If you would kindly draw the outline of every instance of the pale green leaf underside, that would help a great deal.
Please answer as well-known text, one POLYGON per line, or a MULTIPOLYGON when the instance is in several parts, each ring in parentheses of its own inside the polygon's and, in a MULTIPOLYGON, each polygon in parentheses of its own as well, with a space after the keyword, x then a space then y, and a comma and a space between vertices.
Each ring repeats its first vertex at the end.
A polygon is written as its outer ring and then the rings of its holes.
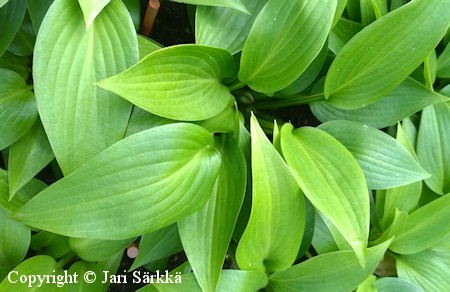
POLYGON ((216 138, 215 146, 220 152, 222 159, 222 165, 212 195, 206 204, 200 209, 194 213, 178 221, 179 232, 184 250, 198 282, 204 291, 214 291, 217 285, 237 219, 244 199, 247 178, 246 177, 247 172, 245 159, 240 149, 233 138, 227 134, 216 138))
POLYGON ((246 14, 234 9, 223 7, 198 6, 196 12, 196 30, 195 28, 196 43, 211 46, 222 48, 234 54, 242 50, 246 39, 256 17, 267 1, 263 0, 253 1, 255 0, 243 0, 250 13, 251 14, 246 14))
POLYGON ((170 1, 189 4, 196 5, 212 6, 221 7, 225 7, 234 9, 245 13, 249 13, 243 0, 172 0, 170 1))
POLYGON ((293 125, 285 124, 281 130, 281 146, 283 154, 294 175, 297 182, 304 193, 319 212, 328 218, 344 237, 354 250, 361 264, 364 265, 369 228, 369 199, 364 175, 356 160, 347 149, 330 135, 319 129, 308 127, 303 127, 293 131, 293 125))
POLYGON ((37 107, 31 87, 27 86, 25 82, 19 74, 13 71, 6 69, 0 69, 0 150, 5 148, 15 142, 31 128, 37 117, 37 107))
POLYGON ((398 277, 408 281, 420 287, 426 291, 450 291, 450 268, 449 270, 450 262, 450 251, 446 250, 442 251, 431 250, 427 250, 419 253, 408 255, 400 255, 396 257, 396 262, 398 277))
POLYGON ((425 108, 422 113, 421 121, 418 133, 417 144, 417 155, 421 164, 425 170, 432 175, 424 181, 430 189, 439 194, 444 194, 450 192, 450 118, 450 104, 444 102, 425 108))
POLYGON ((132 135, 118 142, 98 155, 69 175, 47 188, 16 212, 16 218, 31 226, 66 236, 99 239, 126 239, 170 225, 201 207, 208 200, 220 166, 220 156, 213 147, 212 135, 201 127, 190 124, 179 123, 155 128, 132 135))
POLYGON ((59 165, 66 175, 123 137, 131 110, 131 104, 109 92, 95 87, 95 82, 122 71, 138 60, 138 50, 135 32, 126 7, 118 0, 114 0, 106 6, 87 31, 78 2, 71 0, 60 0, 52 4, 40 28, 36 43, 33 68, 35 90, 40 116, 59 165))
POLYGON ((250 216, 247 226, 239 242, 236 252, 236 259, 240 269, 251 270, 258 270, 264 272, 272 272, 285 269, 292 265, 295 260, 300 247, 305 225, 305 219, 306 213, 303 195, 284 160, 270 142, 259 125, 256 116, 251 116, 251 137, 252 173, 252 204, 250 216))
POLYGON ((122 73, 97 83, 100 87, 118 94, 138 106, 152 113, 166 118, 189 121, 202 120, 215 116, 225 108, 232 96, 226 86, 221 84, 222 79, 231 77, 234 72, 234 62, 232 57, 226 50, 198 45, 186 44, 161 49, 152 53, 143 59, 139 63, 122 73))
POLYGON ((450 193, 449 193, 414 211, 408 218, 402 233, 397 236, 392 243, 390 249, 399 254, 410 254, 417 253, 432 247, 438 243, 444 236, 450 232, 450 226, 446 223, 450 221, 450 210, 448 207, 450 204, 450 193))
POLYGON ((412 183, 431 176, 424 171, 413 157, 397 140, 385 133, 369 126, 354 122, 340 120, 342 121, 331 121, 320 125, 319 128, 330 134, 346 147, 356 159, 364 173, 366 180, 369 189, 388 189, 412 183))
POLYGON ((316 117, 323 122, 334 120, 348 120, 362 123, 380 129, 392 125, 405 118, 419 111, 429 105, 445 101, 449 99, 442 95, 431 91, 421 84, 411 78, 407 79, 381 99, 362 108, 352 110, 338 109, 328 102, 318 102, 311 104, 311 109, 316 117))
POLYGON ((302 263, 293 266, 285 271, 277 272, 271 275, 269 279, 270 286, 277 291, 289 292, 304 291, 318 291, 323 292, 348 291, 352 291, 371 274, 382 258, 390 242, 390 240, 376 246, 367 249, 367 264, 365 268, 361 268, 354 253, 350 251, 339 251, 316 256, 302 263))
POLYGON ((446 32, 450 22, 446 14, 441 11, 450 11, 450 0, 442 0, 431 1, 423 0, 415 0, 388 14, 366 27, 348 42, 346 46, 340 51, 329 69, 325 83, 325 96, 334 106, 345 109, 353 109, 367 105, 383 97, 400 84, 429 54, 437 45, 446 32))
POLYGON ((273 92, 281 90, 297 79, 319 53, 325 42, 331 28, 336 6, 337 0, 326 1, 322 0, 308 0, 304 1, 290 0, 272 0, 266 4, 257 17, 245 43, 242 53, 239 75, 240 81, 247 84, 254 90, 262 92, 273 92))
POLYGON ((84 17, 87 29, 91 26, 97 16, 102 10, 111 0, 94 0, 96 1, 88 0, 78 0, 80 6, 83 12, 84 17))

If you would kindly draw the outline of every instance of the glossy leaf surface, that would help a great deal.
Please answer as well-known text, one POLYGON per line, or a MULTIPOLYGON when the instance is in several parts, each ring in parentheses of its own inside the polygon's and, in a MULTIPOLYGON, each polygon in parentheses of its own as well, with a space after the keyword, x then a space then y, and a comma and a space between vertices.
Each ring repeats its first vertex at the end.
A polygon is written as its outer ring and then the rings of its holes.
POLYGON ((439 103, 448 100, 445 96, 432 92, 423 85, 410 78, 408 78, 396 88, 381 99, 365 107, 357 109, 351 110, 338 109, 328 102, 318 102, 311 104, 311 109, 316 117, 323 122, 334 120, 347 120, 359 122, 377 128, 383 128, 394 124, 406 117, 413 114, 431 104, 439 103))
POLYGON ((365 264, 365 254, 369 229, 369 199, 364 175, 356 160, 347 149, 330 135, 319 129, 308 127, 304 127, 294 130, 292 125, 286 123, 281 130, 281 146, 283 154, 294 175, 297 182, 309 200, 322 215, 328 218, 344 237, 354 250, 361 264, 365 264))
POLYGON ((437 45, 444 35, 450 24, 450 19, 441 12, 450 10, 450 0, 440 0, 431 2, 424 0, 415 0, 382 17, 365 28, 347 43, 334 60, 328 72, 325 84, 325 96, 334 106, 345 109, 351 109, 363 107, 380 99, 400 84, 428 55, 437 45))
POLYGON ((37 115, 36 101, 30 86, 27 86, 25 82, 19 74, 13 71, 5 69, 0 69, 0 149, 3 149, 19 139, 22 136, 31 128, 36 119, 37 115))
POLYGON ((262 92, 274 92, 282 89, 297 79, 306 69, 318 54, 323 46, 330 31, 337 3, 337 0, 328 1, 316 0, 299 1, 295 0, 274 0, 267 3, 257 17, 245 43, 242 53, 239 80, 254 90, 262 92))
POLYGON ((0 55, 1 57, 13 40, 16 34, 20 27, 26 12, 26 0, 15 0, 13 1, 9 1, 4 5, 0 9, 0 30, 2 33, 0 40, 0 55))
POLYGON ((450 232, 450 228, 446 222, 450 222, 450 210, 448 206, 450 205, 450 193, 449 193, 421 207, 410 214, 404 228, 403 232, 397 235, 390 247, 390 249, 399 254, 410 254, 417 253, 432 247, 438 243, 444 236, 450 232))
POLYGON ((252 176, 252 208, 247 226, 239 242, 236 252, 236 259, 240 269, 251 270, 258 270, 264 272, 271 272, 285 269, 292 265, 296 258, 301 242, 305 226, 306 211, 302 193, 281 156, 267 138, 257 121, 256 116, 251 116, 252 176))
POLYGON ((155 128, 127 137, 101 153, 68 176, 53 184, 31 200, 16 213, 16 218, 31 226, 52 232, 73 237, 104 239, 126 239, 167 226, 200 208, 209 198, 220 167, 220 156, 213 147, 212 135, 201 127, 195 125, 179 123, 155 128))
POLYGON ((379 245, 367 249, 367 264, 365 268, 361 267, 355 255, 352 251, 339 251, 316 256, 299 264, 293 266, 286 270, 272 274, 269 279, 270 286, 276 291, 319 291, 324 292, 328 291, 332 292, 337 291, 352 291, 366 278, 372 273, 382 258, 391 241, 387 241, 379 245))
POLYGON ((96 18, 94 23, 86 30, 82 12, 77 1, 61 0, 53 3, 41 26, 36 43, 33 67, 34 85, 40 116, 57 160, 64 174, 66 175, 123 137, 131 110, 131 104, 117 96, 95 86, 95 82, 122 71, 138 60, 138 49, 134 28, 126 8, 119 0, 113 0, 96 18))
POLYGON ((330 134, 346 147, 356 159, 364 173, 367 183, 369 189, 387 189, 416 182, 430 176, 424 171, 413 157, 397 140, 385 133, 374 128, 359 123, 347 121, 332 121, 320 125, 319 128, 330 134))
POLYGON ((234 70, 234 62, 230 54, 226 50, 198 45, 189 44, 169 47, 154 52, 143 59, 137 64, 124 72, 115 76, 99 82, 98 86, 118 94, 138 106, 150 112, 167 118, 190 121, 207 119, 216 115, 225 108, 232 96, 227 87, 221 84, 222 79, 233 76, 234 70))
POLYGON ((246 167, 245 158, 232 136, 227 135, 223 135, 215 139, 215 146, 221 154, 222 160, 221 168, 212 195, 206 204, 196 212, 178 221, 179 234, 187 257, 198 282, 204 291, 214 291, 217 285, 233 232, 245 194, 246 184, 246 167))
POLYGON ((448 103, 441 103, 425 108, 422 113, 421 120, 417 141, 417 155, 424 169, 432 175, 424 181, 430 189, 439 194, 444 194, 450 192, 450 132, 450 107, 448 103))

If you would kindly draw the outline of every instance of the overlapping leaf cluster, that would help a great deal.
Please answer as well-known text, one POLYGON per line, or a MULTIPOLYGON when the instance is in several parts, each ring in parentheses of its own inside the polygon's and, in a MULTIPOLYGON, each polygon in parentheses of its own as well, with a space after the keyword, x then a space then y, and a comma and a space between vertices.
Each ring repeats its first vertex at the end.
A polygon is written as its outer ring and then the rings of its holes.
MULTIPOLYGON (((149 284, 140 291, 353 291, 448 291, 450 287, 450 135, 450 17, 450 0, 330 0, 276 0, 180 1, 195 5, 195 43, 164 47, 135 33, 139 22, 139 1, 9 0, 0 1, 0 144, 4 169, 0 169, 0 264, 1 290, 17 290, 20 284, 8 282, 6 275, 13 269, 21 274, 82 273, 87 271, 116 273, 125 247, 136 241, 140 251, 130 270, 143 266, 151 271, 169 269, 167 259, 183 250, 188 260, 170 272, 182 274, 182 284, 149 284), (321 125, 297 127, 277 120, 273 110, 288 108, 294 120, 293 106, 308 106, 321 125), (49 164, 57 181, 48 186, 35 176, 49 164)), ((94 284, 78 283, 70 287, 85 291, 104 291, 109 284, 98 281, 94 284)))

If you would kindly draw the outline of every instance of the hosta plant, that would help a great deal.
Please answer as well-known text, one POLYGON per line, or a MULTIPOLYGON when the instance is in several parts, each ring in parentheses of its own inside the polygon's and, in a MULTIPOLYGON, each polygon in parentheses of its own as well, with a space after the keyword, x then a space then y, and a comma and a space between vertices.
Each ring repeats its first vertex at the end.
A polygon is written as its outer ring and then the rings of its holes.
POLYGON ((200 0, 178 1, 186 3, 192 21, 195 43, 164 46, 135 32, 143 23, 139 0, 0 0, 0 291, 57 290, 106 291, 111 283, 136 284, 144 291, 450 291, 450 0, 200 0), (139 251, 131 266, 119 268, 125 250, 139 251), (300 123, 308 111, 315 122, 300 123))

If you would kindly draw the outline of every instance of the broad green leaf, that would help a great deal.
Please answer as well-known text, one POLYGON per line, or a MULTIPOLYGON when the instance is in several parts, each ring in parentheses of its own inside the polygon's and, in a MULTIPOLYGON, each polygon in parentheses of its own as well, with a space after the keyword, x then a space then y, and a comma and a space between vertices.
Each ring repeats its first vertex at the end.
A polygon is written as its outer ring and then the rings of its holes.
POLYGON ((0 30, 2 33, 0 40, 0 55, 1 57, 13 40, 16 34, 20 27, 26 12, 26 4, 25 0, 13 0, 15 1, 10 1, 0 7, 0 30))
POLYGON ((249 13, 249 12, 246 7, 246 2, 243 0, 172 0, 170 1, 189 4, 196 5, 214 6, 221 7, 226 7, 234 9, 245 13, 249 13))
POLYGON ((437 292, 450 290, 450 268, 449 270, 450 262, 450 251, 443 251, 427 250, 419 253, 408 255, 402 255, 396 256, 396 262, 398 277, 414 284, 426 291, 435 291, 437 292))
POLYGON ((250 218, 236 250, 236 259, 240 269, 251 270, 256 270, 264 272, 272 272, 285 269, 292 265, 295 260, 299 250, 305 226, 306 211, 303 195, 283 159, 268 139, 259 125, 256 117, 252 115, 251 120, 252 190, 252 204, 250 218))
POLYGON ((45 231, 41 231, 38 233, 33 235, 31 239, 30 248, 36 252, 40 254, 45 254, 50 256, 56 259, 61 257, 67 254, 70 250, 69 237, 63 236, 45 231))
POLYGON ((9 0, 0 0, 0 8, 4 6, 9 0))
POLYGON ((18 73, 5 69, 0 69, 0 150, 10 145, 16 141, 28 131, 36 120, 37 114, 36 102, 32 91, 31 90, 31 86, 27 86, 25 82, 18 73))
MULTIPOLYGON (((39 282, 36 275, 43 275, 56 276, 64 273, 63 271, 52 257, 45 255, 39 255, 30 258, 23 262, 21 264, 14 268, 13 272, 0 283, 0 291, 12 291, 19 292, 40 291, 38 290, 51 292, 62 290, 55 283, 39 282), (23 282, 19 280, 21 276, 27 280, 23 282)), ((62 286, 64 286, 63 282, 62 286)))
POLYGON ((432 50, 431 52, 424 61, 423 66, 424 66, 423 73, 425 81, 425 85, 432 90, 433 90, 433 86, 436 80, 437 63, 437 59, 435 50, 432 50))
POLYGON ((197 6, 196 15, 196 26, 195 33, 196 43, 204 45, 222 48, 234 54, 242 50, 246 39, 256 17, 264 5, 266 4, 267 0, 260 0, 256 1, 252 0, 242 0, 250 14, 243 13, 235 9, 215 6, 197 6))
POLYGON ((161 117, 148 112, 136 106, 133 109, 128 125, 125 136, 129 136, 133 134, 159 126, 163 125, 170 124, 177 122, 177 121, 161 117))
POLYGON ((339 53, 333 62, 328 72, 325 83, 325 97, 335 106, 344 109, 353 109, 366 106, 382 98, 399 85, 428 55, 437 45, 444 35, 450 24, 449 18, 442 11, 450 11, 450 0, 437 0, 432 2, 424 0, 415 0, 392 12, 382 17, 365 28, 353 38, 339 53))
POLYGON ((376 291, 381 292, 406 292, 404 291, 413 292, 425 292, 425 290, 406 280, 400 279, 401 278, 389 277, 386 277, 378 279, 373 283, 373 285, 376 289, 376 291))
POLYGON ((360 22, 361 20, 360 0, 348 0, 346 4, 346 7, 347 13, 349 17, 352 21, 355 21, 360 22))
POLYGON ((102 88, 112 91, 140 107, 150 112, 166 118, 189 121, 202 120, 215 116, 224 109, 232 97, 227 87, 221 84, 221 80, 231 77, 234 72, 234 62, 230 54, 222 49, 198 45, 186 44, 160 49, 150 54, 133 67, 117 75, 97 83, 102 88))
POLYGON ((338 120, 324 123, 319 126, 320 129, 330 134, 347 148, 357 160, 364 173, 366 180, 369 189, 387 189, 409 184, 431 176, 423 170, 411 154, 396 139, 381 131, 363 124, 350 121, 338 120))
MULTIPOLYGON (((104 261, 98 262, 97 264, 99 268, 99 270, 103 273, 106 271, 108 271, 110 275, 115 275, 117 272, 120 266, 122 260, 123 252, 118 252, 117 254, 104 261)), ((103 283, 102 292, 106 292, 108 288, 110 283, 106 282, 107 283, 103 283)))
POLYGON ((269 278, 269 285, 276 291, 281 291, 285 292, 292 291, 319 291, 324 292, 328 291, 332 292, 337 291, 351 291, 354 289, 372 273, 382 258, 390 243, 390 240, 378 245, 367 249, 367 263, 365 269, 360 266, 357 259, 352 251, 339 251, 316 256, 306 261, 291 267, 286 270, 274 273, 269 278))
POLYGON ((313 113, 320 121, 324 122, 332 120, 349 120, 359 122, 377 128, 383 128, 392 125, 424 108, 429 105, 445 101, 449 99, 437 93, 431 91, 421 84, 408 77, 405 81, 383 98, 363 108, 351 110, 345 110, 336 108, 331 104, 327 102, 318 102, 311 104, 311 109, 313 113))
POLYGON ((356 288, 356 292, 377 292, 373 285, 372 285, 374 281, 375 281, 377 277, 374 275, 369 275, 360 285, 359 283, 357 290, 356 288))
POLYGON ((28 13, 30 14, 31 19, 34 29, 36 33, 38 32, 45 15, 50 7, 54 0, 26 0, 27 2, 28 13))
POLYGON ((100 269, 99 265, 95 263, 83 261, 78 261, 71 265, 67 272, 68 275, 72 275, 77 274, 78 276, 77 281, 67 285, 67 292, 71 292, 80 291, 78 292, 91 291, 93 292, 98 291, 102 291, 102 287, 103 275, 104 271, 100 269), (87 280, 93 280, 93 277, 89 276, 96 275, 95 281, 91 282, 87 282, 85 276, 87 272, 87 276, 88 274, 87 280))
POLYGON ((304 127, 294 130, 292 124, 285 124, 281 130, 281 144, 283 155, 291 169, 297 182, 309 200, 320 213, 328 218, 344 237, 354 250, 362 266, 365 264, 365 254, 369 231, 370 204, 364 175, 356 160, 347 149, 330 135, 319 129, 308 127, 304 127))
POLYGON ((139 0, 123 0, 123 2, 126 6, 129 12, 131 17, 134 24, 135 30, 138 31, 142 20, 141 17, 141 1, 139 0))
POLYGON ((450 210, 448 207, 450 204, 450 193, 449 193, 416 210, 410 214, 405 225, 404 231, 396 236, 391 245, 390 249, 399 254, 410 254, 417 253, 432 247, 438 243, 442 238, 444 236, 450 232, 450 226, 446 223, 450 221, 450 210))
MULTIPOLYGON (((215 291, 219 292, 240 291, 258 291, 266 286, 268 281, 267 276, 265 273, 258 271, 250 271, 234 270, 228 269, 230 270, 222 270, 217 288, 215 291)), ((152 291, 169 292, 176 292, 183 291, 198 292, 202 291, 195 278, 193 273, 178 275, 180 283, 164 283, 149 285, 138 290, 138 292, 148 292, 152 291)), ((175 276, 172 280, 173 281, 177 280, 175 276)))
POLYGON ((417 143, 417 155, 421 164, 426 171, 433 175, 424 181, 432 191, 438 194, 444 194, 450 192, 450 132, 450 104, 444 102, 439 104, 425 108, 422 113, 417 143))
POLYGON ((12 200, 9 200, 9 191, 8 176, 8 172, 0 168, 0 206, 7 211, 12 212, 23 206, 26 203, 33 197, 48 186, 37 179, 33 179, 29 182, 22 188, 19 190, 12 200))
POLYGON ((140 35, 139 34, 137 40, 138 38, 139 56, 139 60, 141 60, 145 57, 151 53, 158 50, 162 48, 163 47, 150 39, 140 35))
POLYGON ((73 237, 101 239, 126 239, 167 226, 192 213, 201 207, 209 198, 220 167, 220 155, 213 147, 213 138, 211 134, 197 125, 179 123, 162 126, 138 133, 121 140, 80 167, 71 174, 51 185, 16 212, 15 217, 30 226, 56 233, 73 237))
POLYGON ((177 224, 173 224, 164 228, 142 235, 139 245, 139 252, 132 265, 129 270, 134 270, 139 267, 154 261, 162 259, 170 256, 183 249, 180 238, 177 224))
POLYGON ((71 250, 75 252, 80 258, 84 260, 93 262, 106 260, 120 251, 122 251, 133 242, 137 238, 133 238, 121 240, 101 240, 81 238, 70 238, 69 242, 71 250))
POLYGON ((392 11, 399 8, 400 7, 406 4, 409 0, 391 0, 391 4, 390 9, 392 11))
POLYGON ((373 5, 372 4, 372 0, 360 0, 360 8, 361 22, 363 26, 366 26, 376 20, 376 18, 373 5))
POLYGON ((33 27, 30 17, 28 13, 26 13, 20 28, 17 32, 13 40, 8 48, 8 51, 18 56, 32 56, 36 38, 36 34, 33 27))
POLYGON ((38 118, 32 128, 21 138, 10 147, 9 158, 9 181, 10 199, 12 199, 18 190, 24 186, 27 183, 47 165, 53 160, 54 156, 46 135, 41 123, 38 118))
POLYGON ((328 50, 328 43, 327 41, 317 56, 308 67, 295 81, 285 88, 280 91, 281 94, 286 95, 291 95, 296 94, 303 91, 312 84, 319 74, 325 62, 327 56, 328 50))
POLYGON ((370 0, 376 19, 378 19, 388 13, 388 5, 387 0, 370 0))
POLYGON ((187 257, 198 282, 204 291, 214 291, 217 285, 220 274, 244 197, 246 188, 246 170, 247 172, 245 158, 232 136, 228 135, 223 135, 215 139, 215 146, 220 152, 222 159, 221 168, 212 195, 206 204, 196 212, 178 221, 179 234, 187 257))
POLYGON ((86 25, 87 30, 91 26, 95 19, 99 14, 111 0, 98 0, 94 1, 88 0, 78 0, 80 6, 83 12, 84 18, 86 25))
POLYGON ((323 254, 338 251, 339 249, 337 244, 330 230, 322 219, 316 211, 315 213, 314 228, 314 232, 312 240, 312 244, 315 251, 319 254, 323 254))
POLYGON ((326 1, 320 0, 307 0, 303 1, 291 0, 272 0, 267 3, 257 17, 251 29, 242 51, 241 64, 239 75, 239 80, 254 90, 261 92, 274 92, 284 88, 296 80, 307 68, 319 53, 324 44, 330 31, 336 7, 337 0, 326 1))
POLYGON ((396 208, 395 213, 395 214, 389 227, 385 230, 381 236, 372 242, 372 244, 378 244, 387 240, 388 239, 398 235, 401 234, 405 227, 405 223, 407 222, 408 217, 408 213, 406 212, 400 211, 396 208))
POLYGON ((31 230, 22 223, 8 219, 8 212, 0 207, 0 279, 2 279, 15 267, 24 259, 27 253, 29 246, 31 234, 31 230))
POLYGON ((123 137, 131 110, 131 104, 117 96, 96 87, 95 82, 118 73, 136 62, 138 58, 138 49, 134 28, 126 8, 119 0, 113 0, 96 18, 90 28, 86 29, 78 1, 68 0, 60 0, 53 3, 40 27, 35 49, 33 71, 36 97, 40 116, 57 160, 64 174, 66 175, 123 137))
POLYGON ((438 78, 450 78, 450 44, 447 44, 447 45, 444 50, 439 56, 437 60, 437 71, 436 73, 438 78))
POLYGON ((27 80, 28 76, 31 71, 31 70, 28 66, 28 58, 26 57, 17 56, 13 54, 8 51, 4 51, 6 52, 0 57, 0 68, 4 69, 8 69, 17 73, 25 80, 27 80))

